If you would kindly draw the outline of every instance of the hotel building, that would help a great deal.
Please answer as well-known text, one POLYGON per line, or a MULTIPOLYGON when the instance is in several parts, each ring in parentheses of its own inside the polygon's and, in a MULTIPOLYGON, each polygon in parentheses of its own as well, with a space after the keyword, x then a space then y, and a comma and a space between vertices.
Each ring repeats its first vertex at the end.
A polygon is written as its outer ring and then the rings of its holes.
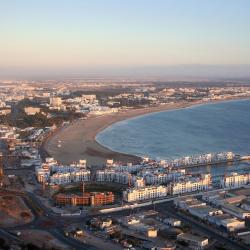
POLYGON ((147 186, 149 187, 135 188, 130 188, 125 191, 123 191, 123 199, 128 202, 132 202, 137 201, 146 200, 163 197, 167 196, 168 192, 168 188, 164 186, 147 186))
POLYGON ((177 182, 173 182, 170 186, 171 193, 172 195, 181 194, 189 192, 193 192, 198 191, 208 190, 211 186, 211 175, 209 174, 204 174, 206 175, 201 175, 201 177, 187 177, 182 180, 180 180, 177 182))
POLYGON ((222 188, 234 188, 243 186, 249 183, 250 181, 250 174, 243 174, 233 173, 230 175, 226 175, 222 178, 221 179, 220 184, 222 188))

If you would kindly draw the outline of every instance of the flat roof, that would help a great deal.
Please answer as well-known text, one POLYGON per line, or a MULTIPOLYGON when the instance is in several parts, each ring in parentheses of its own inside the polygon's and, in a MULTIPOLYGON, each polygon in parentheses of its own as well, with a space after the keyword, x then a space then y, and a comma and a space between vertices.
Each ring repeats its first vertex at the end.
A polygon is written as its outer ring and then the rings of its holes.
POLYGON ((194 241, 198 242, 202 242, 209 239, 204 237, 203 237, 196 235, 195 235, 188 233, 183 233, 179 235, 178 234, 178 238, 180 238, 194 241))
POLYGON ((235 194, 240 195, 250 196, 250 188, 241 188, 241 189, 234 191, 230 191, 230 192, 235 194))

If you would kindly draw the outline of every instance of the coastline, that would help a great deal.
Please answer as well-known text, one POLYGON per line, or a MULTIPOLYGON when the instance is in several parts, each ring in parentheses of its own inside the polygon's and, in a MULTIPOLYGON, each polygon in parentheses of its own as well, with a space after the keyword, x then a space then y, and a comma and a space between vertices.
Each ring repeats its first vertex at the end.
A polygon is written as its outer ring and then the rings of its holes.
POLYGON ((136 117, 157 112, 186 108, 198 105, 234 100, 246 99, 248 98, 228 98, 228 99, 209 101, 210 102, 199 101, 187 102, 171 103, 158 106, 153 106, 145 108, 127 110, 112 114, 100 116, 90 116, 85 120, 78 120, 66 127, 61 128, 44 143, 44 150, 50 155, 63 164, 68 164, 82 159, 86 159, 88 165, 95 166, 100 166, 106 163, 106 159, 113 159, 124 163, 131 162, 135 163, 141 161, 140 157, 113 151, 97 142, 96 137, 97 134, 106 128, 117 122, 136 117), (58 141, 61 141, 61 148, 58 147, 58 141))

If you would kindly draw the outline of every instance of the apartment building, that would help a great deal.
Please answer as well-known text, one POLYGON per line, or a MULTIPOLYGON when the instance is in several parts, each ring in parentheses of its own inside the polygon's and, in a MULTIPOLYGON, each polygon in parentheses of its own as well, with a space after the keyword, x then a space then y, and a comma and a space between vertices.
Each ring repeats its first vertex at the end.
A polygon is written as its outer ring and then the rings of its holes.
POLYGON ((180 180, 177 182, 175 182, 171 183, 170 188, 171 191, 170 191, 172 195, 181 194, 191 192, 207 190, 210 188, 211 184, 211 175, 209 174, 205 174, 198 177, 187 177, 182 180, 180 180))
POLYGON ((100 206, 113 203, 115 198, 114 194, 112 192, 98 193, 92 192, 94 193, 84 193, 81 195, 75 195, 59 194, 55 196, 55 201, 57 204, 64 205, 80 206, 84 205, 91 206, 100 206))
POLYGON ((90 181, 90 171, 88 170, 81 170, 79 171, 70 172, 62 173, 56 173, 50 176, 50 184, 54 184, 59 185, 72 182, 89 181, 90 181))
POLYGON ((250 181, 250 174, 245 174, 231 173, 231 175, 225 175, 225 176, 221 178, 220 183, 221 187, 224 188, 235 188, 243 186, 249 183, 250 181))
POLYGON ((167 196, 168 192, 168 188, 164 186, 146 186, 148 187, 136 188, 130 188, 124 191, 123 192, 123 199, 128 202, 131 202, 145 200, 163 197, 167 196))

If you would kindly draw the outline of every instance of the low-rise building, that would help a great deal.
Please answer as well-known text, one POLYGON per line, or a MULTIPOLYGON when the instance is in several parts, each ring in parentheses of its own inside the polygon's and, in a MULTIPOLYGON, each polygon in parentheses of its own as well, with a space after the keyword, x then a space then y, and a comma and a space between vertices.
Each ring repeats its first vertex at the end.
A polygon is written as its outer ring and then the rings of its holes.
POLYGON ((164 223, 173 227, 177 227, 181 226, 181 221, 173 218, 166 218, 163 220, 163 224, 164 223))
POLYGON ((185 199, 180 199, 175 202, 176 205, 181 208, 187 211, 194 216, 195 216, 201 219, 207 219, 207 217, 217 215, 223 214, 222 210, 210 206, 205 203, 194 198, 187 198, 185 199))
POLYGON ((203 237, 187 233, 182 233, 177 236, 177 240, 179 241, 183 241, 186 242, 191 245, 198 248, 199 249, 201 249, 207 246, 209 242, 208 243, 208 239, 203 237))
POLYGON ((158 233, 157 229, 153 227, 149 227, 147 230, 147 236, 150 238, 156 238, 158 233))
POLYGON ((217 215, 223 214, 222 210, 215 208, 212 207, 207 205, 203 205, 205 206, 192 207, 188 209, 189 213, 201 219, 207 219, 207 217, 217 215))
POLYGON ((174 204, 178 207, 182 209, 187 210, 193 207, 199 207, 206 206, 206 203, 198 200, 195 198, 190 197, 186 198, 182 198, 176 199, 174 200, 174 204))
POLYGON ((250 197, 242 201, 241 208, 247 211, 250 211, 250 197))
POLYGON ((225 229, 226 230, 231 232, 234 231, 242 229, 245 227, 245 222, 236 218, 235 218, 228 214, 223 214, 221 215, 211 216, 207 218, 209 222, 225 229))
POLYGON ((245 219, 246 217, 250 217, 250 212, 245 210, 241 208, 236 206, 236 205, 229 204, 225 204, 221 206, 223 211, 227 213, 240 219, 245 219))

